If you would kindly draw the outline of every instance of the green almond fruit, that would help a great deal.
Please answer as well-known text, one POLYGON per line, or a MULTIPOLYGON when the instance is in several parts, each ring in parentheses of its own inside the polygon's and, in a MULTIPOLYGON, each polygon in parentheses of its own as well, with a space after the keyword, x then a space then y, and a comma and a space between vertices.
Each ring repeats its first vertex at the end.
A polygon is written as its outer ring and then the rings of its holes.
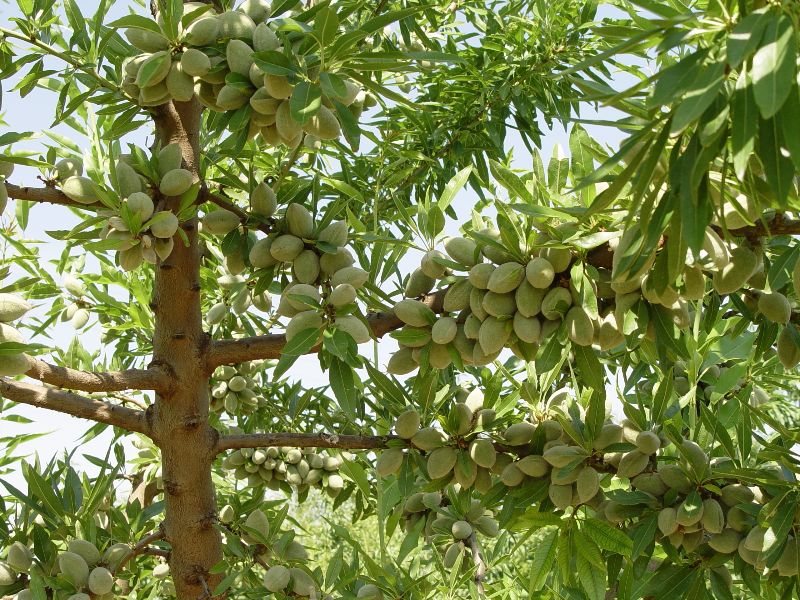
POLYGON ((687 300, 695 301, 702 300, 706 292, 706 278, 700 266, 696 265, 694 266, 687 266, 684 270, 683 276, 684 282, 684 286, 683 297, 687 300))
POLYGON ((227 44, 225 53, 228 66, 231 72, 245 76, 249 76, 250 68, 253 63, 252 54, 253 56, 253 48, 243 41, 239 39, 231 39, 227 44))
POLYGON ((739 546, 741 539, 740 533, 732 529, 727 528, 719 532, 710 536, 707 543, 714 551, 724 554, 729 554, 735 552, 739 546))
POLYGON ((687 497, 678 507, 676 517, 678 524, 685 527, 693 525, 701 521, 704 511, 704 505, 699 495, 696 491, 692 491, 687 497))
POLYGON ((94 182, 90 178, 79 176, 71 176, 64 181, 61 188, 63 193, 69 198, 74 201, 83 204, 93 204, 99 201, 97 188, 94 182))
POLYGON ((488 286, 489 280, 496 267, 489 263, 479 263, 471 267, 469 271, 468 278, 472 286, 480 290, 487 290, 488 286))
POLYGON ((25 573, 29 571, 31 567, 33 559, 33 556, 29 548, 21 542, 18 541, 11 544, 6 551, 6 562, 13 570, 19 573, 25 573))
POLYGON ((503 437, 508 445, 517 446, 521 446, 529 444, 532 440, 536 430, 536 428, 533 424, 526 421, 523 422, 512 424, 504 432, 503 437))
POLYGON ((340 308, 346 306, 355 302, 357 293, 355 288, 349 284, 344 283, 337 286, 333 289, 328 297, 328 302, 336 308, 340 308))
POLYGON ((285 234, 275 238, 270 247, 270 252, 274 259, 280 262, 291 262, 300 255, 304 248, 304 244, 302 240, 296 236, 289 234, 285 234))
POLYGON ((220 236, 224 236, 237 228, 241 222, 240 217, 234 213, 223 209, 217 209, 205 214, 202 219, 203 230, 213 235, 220 236))
POLYGON ((509 321, 503 321, 495 317, 491 316, 485 319, 481 325, 478 342, 483 352, 487 355, 495 354, 501 351, 506 344, 510 336, 512 323, 509 321))
POLYGON ((657 470, 661 479, 669 488, 674 489, 682 493, 688 493, 691 487, 691 482, 680 466, 676 464, 661 464, 657 470))
POLYGON ((83 173, 83 161, 77 158, 65 158, 58 161, 54 166, 58 180, 63 181, 72 176, 81 176, 83 173))
POLYGON ((654 496, 662 496, 670 489, 663 481, 658 473, 643 473, 631 479, 631 483, 634 488, 648 493, 654 496))
POLYGON ((431 337, 434 342, 438 344, 448 344, 455 338, 458 328, 457 321, 452 317, 447 316, 443 317, 440 317, 434 324, 431 330, 431 337))
POLYGON ((180 146, 178 143, 171 143, 160 149, 158 153, 158 172, 161 177, 163 177, 169 172, 175 170, 180 169, 182 162, 182 154, 180 146))
POLYGON ((89 574, 89 566, 83 557, 73 552, 66 551, 60 554, 58 560, 59 569, 66 579, 78 589, 82 588, 86 584, 89 574))
POLYGON ((184 71, 180 61, 174 61, 165 79, 165 83, 170 95, 175 101, 182 102, 188 102, 194 97, 194 81, 192 77, 184 71))
POLYGON ((167 196, 179 196, 189 190, 193 183, 193 176, 191 172, 182 168, 177 168, 169 171, 164 174, 159 185, 159 189, 161 193, 167 196))
POLYGON ((394 427, 395 431, 400 438, 405 439, 410 439, 419 431, 420 423, 420 415, 415 409, 409 409, 398 416, 395 422, 394 427))
POLYGON ((251 544, 260 543, 262 539, 268 539, 270 531, 270 527, 269 520, 264 512, 259 509, 254 509, 248 516, 244 523, 244 532, 241 539, 251 544), (251 529, 254 533, 247 531, 251 529))
POLYGON ((17 294, 9 293, 0 293, 0 322, 7 323, 19 319, 33 308, 30 304, 17 294))
POLYGON ((376 463, 376 472, 382 477, 387 477, 387 476, 399 473, 402 466, 405 455, 402 448, 390 448, 381 452, 376 463))
POLYGON ((121 161, 117 161, 116 168, 117 190, 120 196, 126 198, 134 194, 142 192, 142 184, 141 179, 137 172, 129 165, 121 161))
POLYGON ((169 49, 169 40, 160 33, 149 30, 137 28, 127 28, 125 32, 125 36, 132 45, 144 52, 153 53, 169 49))
POLYGON ((601 430, 593 442, 593 447, 598 450, 602 450, 610 445, 622 442, 622 427, 613 423, 606 423, 601 429, 601 430))
POLYGON ((526 279, 520 285, 515 292, 515 302, 518 313, 526 317, 534 317, 540 313, 543 300, 548 290, 534 288, 526 279))
POLYGON ((541 323, 536 317, 525 317, 519 311, 514 315, 513 322, 513 332, 519 339, 526 343, 537 344, 541 339, 541 323))
POLYGON ((216 103, 222 110, 227 111, 236 110, 248 104, 251 95, 239 87, 230 85, 224 85, 216 96, 216 103))
POLYGON ((658 513, 658 528, 664 536, 670 536, 678 530, 679 526, 677 519, 677 510, 672 507, 665 507, 658 513))
POLYGON ((564 320, 567 334, 571 341, 580 346, 591 346, 594 340, 594 327, 591 319, 583 308, 579 306, 574 306, 567 311, 564 320))
POLYGON ((468 538, 472 535, 473 529, 469 522, 463 520, 459 520, 454 523, 451 528, 451 532, 454 538, 458 540, 463 540, 468 538))
POLYGON ((482 534, 488 537, 497 537, 499 534, 499 524, 497 520, 487 515, 483 515, 474 521, 474 527, 482 534))
POLYGON ((253 211, 258 214, 264 216, 269 217, 273 215, 277 208, 277 197, 274 191, 265 182, 261 182, 253 188, 250 197, 250 205, 253 211))
MULTIPOLYGON (((469 308, 470 295, 473 288, 468 279, 462 279, 454 283, 448 288, 443 301, 443 308, 445 312, 459 312, 469 308)), ((432 284, 431 287, 428 291, 434 286, 432 284)))
POLYGON ((750 249, 740 246, 731 251, 730 256, 730 262, 715 273, 712 279, 715 290, 720 294, 730 294, 742 288, 755 271, 758 265, 758 258, 750 249))
POLYGON ((465 435, 471 431, 473 427, 473 411, 464 403, 458 402, 453 405, 448 420, 455 435, 460 436, 465 435))
POLYGON ((284 100, 290 98, 295 86, 289 82, 285 76, 271 74, 267 74, 264 79, 264 86, 267 92, 274 98, 284 100))
POLYGON ((444 241, 444 247, 447 254, 456 262, 470 269, 475 266, 480 257, 477 245, 474 241, 463 237, 450 237, 444 241))
POLYGON ((276 120, 274 118, 281 104, 280 100, 271 97, 263 86, 258 88, 250 98, 249 102, 254 111, 263 115, 273 116, 272 123, 276 120))
POLYGON ((558 445, 547 448, 543 453, 544 460, 552 466, 557 468, 561 468, 578 463, 586 458, 586 453, 581 447, 575 446, 558 445))
POLYGON ((348 240, 348 227, 346 221, 334 221, 328 225, 321 231, 317 237, 318 241, 325 242, 337 247, 344 246, 348 240))
POLYGON ((393 310, 398 319, 407 324, 418 327, 424 327, 429 325, 435 321, 435 316, 432 310, 424 303, 413 299, 404 299, 395 304, 393 310))
POLYGON ((319 258, 313 250, 307 249, 301 252, 294 260, 292 266, 294 278, 297 282, 305 284, 313 284, 317 282, 320 271, 319 258))
POLYGON ((358 591, 356 597, 363 600, 383 600, 384 597, 382 592, 379 587, 373 584, 368 583, 362 586, 358 591))
POLYGON ((427 275, 419 268, 413 271, 407 281, 404 290, 405 297, 410 298, 415 298, 426 295, 432 290, 435 285, 435 280, 427 275))
POLYGON ((446 259, 443 253, 436 250, 430 250, 422 257, 420 268, 424 274, 433 279, 442 279, 447 273, 447 268, 435 260, 440 259, 446 259))
POLYGON ((104 567, 95 567, 90 573, 88 579, 88 587, 92 594, 100 596, 110 593, 114 586, 114 578, 111 572, 104 567))
POLYGON ((650 455, 655 454, 660 447, 661 441, 658 435, 651 431, 642 431, 637 436, 634 443, 635 443, 639 451, 645 454, 650 455))
POLYGON ((447 368, 452 362, 452 358, 448 346, 434 343, 430 344, 428 359, 431 367, 440 370, 447 368))
POLYGON ((167 239, 175 235, 179 226, 179 221, 177 216, 173 213, 169 211, 159 211, 152 217, 150 224, 150 231, 153 237, 167 239))
POLYGON ((211 62, 208 56, 200 50, 193 48, 188 48, 181 54, 180 62, 183 73, 191 77, 201 77, 207 74, 211 68, 211 62))
MULTIPOLYGON (((334 287, 344 283, 351 284, 355 289, 360 289, 369 280, 369 273, 359 267, 347 266, 335 271, 331 277, 330 283, 334 287)), ((324 255, 321 260, 321 271, 325 271, 323 259, 330 255, 324 255)), ((403 302, 417 302, 413 300, 404 300, 403 302)))
POLYGON ((572 260, 572 253, 569 249, 565 248, 547 247, 549 248, 543 248, 539 253, 540 257, 548 261, 551 265, 555 273, 560 273, 566 271, 572 260))
POLYGON ((90 567, 100 561, 101 555, 96 545, 89 541, 78 538, 71 540, 68 544, 68 550, 71 552, 80 555, 86 562, 90 567))
POLYGON ((525 267, 517 262, 507 262, 498 266, 492 273, 487 283, 487 288, 496 294, 507 294, 516 290, 525 278, 525 267))
POLYGON ((541 455, 528 455, 513 463, 526 475, 536 478, 540 478, 546 476, 550 471, 551 466, 541 455))
POLYGON ((304 131, 317 137, 322 140, 334 140, 339 138, 341 134, 341 127, 335 113, 323 105, 317 111, 303 126, 304 131))
POLYGON ((775 323, 784 324, 788 323, 791 317, 792 311, 790 302, 786 296, 777 292, 771 293, 763 293, 759 296, 758 303, 758 310, 769 320, 775 323))
POLYGON ((192 46, 205 46, 213 44, 218 38, 220 30, 220 22, 216 16, 205 16, 192 22, 186 29, 184 36, 185 41, 192 46))
POLYGON ((275 593, 281 592, 287 588, 291 579, 291 574, 288 568, 281 565, 274 565, 267 570, 264 575, 263 580, 264 587, 269 591, 275 593))
MULTIPOLYGON (((557 287, 548 291, 542 300, 541 305, 541 311, 543 316, 549 320, 556 320, 565 316, 572 305, 572 296, 569 290, 561 287, 557 287)), ((576 326, 574 329, 585 335, 585 322, 583 322, 584 327, 576 326)), ((586 336, 581 336, 579 339, 583 340, 586 336)), ((582 321, 581 317, 574 317, 582 321)))
POLYGON ((412 349, 403 347, 401 348, 391 356, 387 366, 387 372, 393 375, 404 375, 413 372, 418 368, 418 364, 414 359, 412 349))
POLYGON ((684 440, 681 445, 682 453, 688 464, 698 478, 703 478, 709 468, 709 461, 708 456, 697 443, 690 440, 684 440))
POLYGON ((145 88, 152 87, 163 81, 167 76, 170 70, 172 63, 169 51, 163 50, 152 53, 146 60, 144 60, 138 70, 135 83, 141 88, 145 88))
POLYGON ((443 564, 447 569, 451 569, 455 566, 465 549, 464 544, 460 541, 458 541, 449 545, 443 557, 443 564))
POLYGON ((324 323, 322 316, 315 310, 310 310, 297 313, 292 317, 286 327, 285 333, 287 341, 291 341, 296 335, 302 331, 309 329, 315 329, 319 330, 323 327, 324 323))
POLYGON ((754 498, 754 495, 751 489, 744 485, 740 484, 730 484, 721 488, 720 493, 721 500, 726 506, 731 507, 746 503, 752 502, 754 498))
POLYGON ((473 288, 470 293, 470 310, 473 315, 482 322, 485 319, 489 316, 483 306, 483 300, 488 292, 474 287, 473 288))
POLYGON ((280 39, 278 37, 268 24, 263 22, 258 24, 253 34, 253 47, 257 52, 274 51, 278 49, 281 45, 280 39))
POLYGON ((644 454, 636 450, 623 454, 617 470, 617 476, 624 478, 633 478, 644 470, 648 464, 650 459, 649 455, 644 454))
POLYGON ((774 567, 778 572, 781 577, 795 577, 798 573, 798 552, 797 543, 794 537, 789 536, 782 552, 774 567))
POLYGON ((599 491, 600 479, 598 472, 590 466, 585 466, 580 472, 575 482, 576 490, 578 501, 582 504, 589 502, 599 491))
POLYGON ((285 219, 290 233, 300 238, 308 239, 313 238, 314 232, 314 223, 312 214, 302 205, 298 203, 292 203, 286 208, 285 219))
POLYGON ((345 315, 336 317, 336 328, 343 331, 351 336, 357 344, 361 344, 369 342, 372 338, 371 332, 361 319, 354 315, 345 315))
POLYGON ((256 242, 251 249, 249 253, 249 260, 253 267, 258 269, 265 268, 275 265, 278 261, 271 255, 271 247, 274 241, 273 237, 267 237, 256 242))
POLYGON ((555 271, 552 264, 545 258, 537 257, 529 261, 525 269, 525 275, 528 282, 536 289, 546 289, 550 287, 555 277, 555 271))
POLYGON ((17 576, 13 569, 9 565, 5 563, 0 561, 0 586, 10 586, 16 584, 17 576))
POLYGON ((514 315, 517 309, 515 299, 515 295, 511 293, 500 294, 492 291, 487 291, 483 296, 481 303, 482 307, 487 314, 496 317, 510 317, 514 315))
POLYGON ((497 453, 491 441, 483 439, 475 439, 470 443, 469 450, 469 457, 479 466, 488 469, 493 467, 497 459, 497 453))
POLYGON ((572 485, 561 485, 551 484, 548 488, 548 496, 558 510, 564 510, 569 507, 572 503, 573 492, 572 485))
POLYGON ((448 438, 442 431, 430 427, 426 427, 418 430, 412 437, 411 440, 412 444, 421 450, 428 452, 441 447, 445 444, 448 438))
POLYGON ((33 359, 28 355, 24 353, 17 354, 13 354, 5 355, 0 363, 0 376, 14 377, 25 373, 30 370, 33 365, 33 359))
POLYGON ((298 283, 291 286, 291 288, 284 290, 284 294, 287 298, 287 302, 294 308, 299 311, 309 310, 316 307, 321 301, 321 296, 316 286, 298 283))
POLYGON ((315 593, 316 585, 313 579, 305 570, 295 567, 290 568, 292 588, 293 593, 299 596, 310 596, 315 593))
POLYGON ((219 22, 219 37, 224 38, 234 38, 248 40, 252 40, 256 25, 252 18, 242 12, 230 10, 220 14, 217 18, 219 22))
POLYGON ((717 534, 722 532, 725 524, 725 519, 723 511, 719 503, 712 498, 708 498, 703 501, 703 514, 700 522, 706 531, 713 534, 717 534))
POLYGON ((433 450, 428 457, 426 463, 426 469, 431 479, 440 479, 450 474, 455 466, 458 455, 457 449, 450 447, 441 447, 433 450))
POLYGON ((782 365, 787 369, 791 369, 800 364, 800 348, 795 341, 790 328, 795 326, 793 324, 789 324, 781 330, 777 340, 777 355, 782 365))

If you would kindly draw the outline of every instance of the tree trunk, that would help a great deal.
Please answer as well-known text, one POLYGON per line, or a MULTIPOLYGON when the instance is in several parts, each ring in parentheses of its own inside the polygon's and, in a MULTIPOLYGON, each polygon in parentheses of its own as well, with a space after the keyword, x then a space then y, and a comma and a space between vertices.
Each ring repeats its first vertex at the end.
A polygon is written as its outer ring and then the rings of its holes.
MULTIPOLYGON (((208 341, 202 327, 199 273, 200 257, 197 239, 197 219, 193 218, 180 224, 189 239, 188 248, 176 234, 174 250, 167 260, 156 265, 155 289, 152 306, 155 316, 153 361, 168 367, 174 378, 170 393, 157 396, 152 413, 153 437, 161 450, 165 505, 165 536, 171 547, 170 567, 179 600, 195 600, 206 596, 206 589, 213 589, 220 578, 207 573, 222 557, 220 535, 214 526, 217 510, 211 470, 218 433, 209 426, 208 376, 205 370, 205 353, 208 341)), ((200 105, 195 101, 163 105, 156 117, 157 139, 163 144, 177 142, 181 147, 186 168, 199 178, 199 133, 200 105)), ((165 208, 177 213, 177 198, 167 198, 165 208)))

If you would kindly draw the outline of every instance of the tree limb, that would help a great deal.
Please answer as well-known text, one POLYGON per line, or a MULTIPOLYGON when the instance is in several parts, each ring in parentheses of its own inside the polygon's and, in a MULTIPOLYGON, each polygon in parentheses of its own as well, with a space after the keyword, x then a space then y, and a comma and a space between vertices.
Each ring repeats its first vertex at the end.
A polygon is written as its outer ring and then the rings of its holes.
POLYGON ((485 590, 484 589, 483 580, 486 573, 486 567, 475 532, 473 531, 468 540, 474 564, 476 568, 474 579, 479 594, 483 595, 485 590))
POLYGON ((79 390, 89 392, 110 392, 126 390, 151 390, 163 392, 168 390, 171 384, 171 378, 166 372, 158 368, 142 369, 132 369, 121 371, 101 372, 82 371, 50 364, 37 359, 32 359, 33 366, 26 372, 27 376, 61 388, 79 390))
MULTIPOLYGON (((285 334, 268 334, 248 338, 220 340, 212 343, 207 354, 206 363, 209 372, 221 364, 235 364, 250 360, 263 359, 279 359, 286 343, 285 334)), ((380 338, 392 331, 398 329, 404 325, 391 311, 369 314, 367 320, 375 338, 380 338)), ((444 295, 447 290, 443 289, 422 299, 435 312, 441 312, 444 295)), ((309 354, 318 352, 318 346, 310 349, 309 354)))
POLYGON ((101 203, 87 204, 80 203, 73 200, 68 197, 61 191, 53 187, 34 188, 25 186, 19 186, 6 182, 5 184, 9 197, 18 200, 22 200, 41 203, 45 203, 68 206, 73 208, 90 209, 105 208, 101 203))
MULTIPOLYGON (((136 545, 132 547, 129 553, 120 560, 113 572, 115 574, 120 571, 131 559, 140 554, 155 554, 154 549, 148 545, 152 542, 165 539, 165 530, 160 526, 157 530, 141 539, 136 545)), ((159 551, 158 555, 164 556, 159 551)))
POLYGON ((381 436, 359 435, 343 435, 323 433, 310 434, 277 432, 273 433, 237 434, 220 437, 216 450, 219 453, 227 450, 244 448, 287 447, 304 448, 308 447, 317 448, 330 448, 360 450, 369 449, 379 449, 388 447, 388 442, 402 439, 394 435, 381 436))
POLYGON ((136 410, 98 400, 88 398, 65 391, 13 381, 0 377, 0 395, 15 402, 48 409, 78 417, 118 427, 126 430, 149 435, 150 427, 144 411, 136 410))

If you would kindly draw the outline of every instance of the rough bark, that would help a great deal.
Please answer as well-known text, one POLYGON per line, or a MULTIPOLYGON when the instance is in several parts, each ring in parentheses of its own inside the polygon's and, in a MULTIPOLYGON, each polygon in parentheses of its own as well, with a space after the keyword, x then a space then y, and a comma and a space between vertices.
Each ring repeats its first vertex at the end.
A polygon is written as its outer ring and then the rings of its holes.
MULTIPOLYGON (((189 242, 186 246, 177 235, 174 250, 167 260, 157 264, 153 304, 155 318, 154 345, 154 363, 166 365, 173 376, 174 384, 169 393, 158 394, 153 408, 153 438, 161 450, 165 505, 164 537, 172 549, 169 561, 178 599, 195 600, 204 595, 204 580, 213 588, 220 578, 208 571, 222 559, 220 535, 214 526, 217 510, 211 471, 218 436, 209 424, 208 378, 205 373, 206 336, 202 328, 199 272, 200 256, 197 240, 197 222, 196 217, 181 224, 189 242)), ((162 105, 155 116, 157 138, 162 144, 178 143, 181 148, 185 165, 199 180, 199 129, 201 109, 197 101, 162 105)), ((165 198, 165 208, 177 211, 178 198, 165 198)))
POLYGON ((150 434, 150 424, 144 411, 127 408, 99 400, 85 397, 65 391, 0 378, 0 396, 16 402, 69 414, 73 416, 111 425, 135 432, 150 434))
POLYGON ((151 390, 164 391, 168 390, 171 384, 171 378, 165 370, 157 368, 106 372, 96 372, 82 371, 50 364, 34 358, 32 368, 25 374, 29 377, 61 388, 79 390, 89 392, 108 392, 128 390, 151 390))

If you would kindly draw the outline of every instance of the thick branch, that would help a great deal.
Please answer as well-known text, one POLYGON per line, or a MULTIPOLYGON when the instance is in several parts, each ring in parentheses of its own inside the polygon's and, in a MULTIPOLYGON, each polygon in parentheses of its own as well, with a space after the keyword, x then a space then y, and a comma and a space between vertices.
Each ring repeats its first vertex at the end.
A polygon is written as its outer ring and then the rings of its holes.
MULTIPOLYGON (((280 357, 286 342, 284 334, 270 334, 233 340, 220 340, 212 344, 207 357, 207 368, 209 372, 221 364, 235 364, 250 360, 263 359, 276 359, 280 357)), ((395 316, 393 312, 386 311, 369 315, 367 319, 375 338, 379 338, 403 326, 403 322, 395 316)), ((435 312, 441 312, 445 290, 439 291, 424 298, 424 302, 435 312)), ((311 348, 310 353, 315 353, 319 347, 311 348)))
POLYGON ((145 416, 145 412, 128 408, 102 401, 88 398, 64 391, 0 378, 0 395, 15 402, 48 409, 86 419, 149 435, 150 426, 145 416))
POLYGON ((169 389, 170 383, 170 377, 166 372, 157 368, 147 369, 134 369, 112 372, 92 372, 76 370, 70 368, 52 365, 38 359, 33 361, 33 366, 26 374, 27 376, 61 388, 72 389, 90 392, 109 392, 127 390, 146 390, 165 391, 169 389))
POLYGON ((220 437, 217 447, 217 453, 228 450, 244 448, 287 447, 304 448, 308 447, 317 448, 332 448, 358 450, 371 449, 379 449, 388 447, 388 442, 401 439, 395 435, 377 436, 343 435, 322 433, 316 434, 290 433, 258 433, 254 434, 239 434, 220 437))
POLYGON ((103 205, 99 203, 91 204, 83 204, 72 200, 59 190, 52 187, 35 188, 24 186, 18 186, 7 182, 5 184, 9 197, 18 200, 22 200, 34 202, 54 204, 68 206, 76 208, 89 209, 103 208, 103 205))

